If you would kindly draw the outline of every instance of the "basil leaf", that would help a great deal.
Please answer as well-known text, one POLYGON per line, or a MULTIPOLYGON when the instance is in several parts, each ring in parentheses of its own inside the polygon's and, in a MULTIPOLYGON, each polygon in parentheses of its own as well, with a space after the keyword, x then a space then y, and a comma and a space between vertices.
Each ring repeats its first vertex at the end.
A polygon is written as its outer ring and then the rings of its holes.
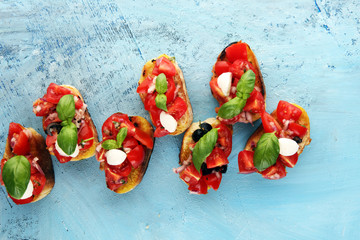
POLYGON ((161 109, 167 112, 167 105, 166 107, 167 98, 165 94, 158 94, 155 99, 156 106, 160 109, 161 109))
POLYGON ((275 164, 277 159, 279 155, 280 148, 279 145, 279 141, 277 137, 276 138, 275 133, 264 133, 259 140, 255 149, 254 158, 254 166, 260 171, 262 171, 275 164))
POLYGON ((164 94, 167 90, 167 81, 166 77, 164 73, 159 74, 156 78, 155 87, 156 91, 160 94, 164 94))
POLYGON ((57 142, 60 148, 68 155, 69 155, 73 154, 76 148, 78 139, 77 133, 77 129, 75 124, 71 122, 69 125, 64 126, 61 130, 57 138, 57 142))
POLYGON ((253 90, 255 85, 255 74, 252 70, 248 70, 242 75, 240 80, 239 81, 237 85, 237 91, 243 94, 246 93, 250 94, 253 90))
POLYGON ((30 180, 30 169, 31 167, 29 162, 23 155, 19 155, 13 157, 7 161, 4 165, 2 173, 2 178, 5 185, 7 191, 12 197, 16 199, 20 199, 26 191, 28 184, 30 180))
POLYGON ((58 114, 59 119, 63 120, 61 121, 66 121, 71 120, 74 118, 75 114, 75 105, 74 96, 70 94, 69 95, 65 95, 61 98, 56 107, 56 110, 58 114))
POLYGON ((116 141, 111 139, 112 140, 107 140, 102 143, 102 148, 107 149, 105 150, 117 149, 118 147, 118 145, 116 141))
POLYGON ((246 103, 246 100, 242 99, 238 97, 235 97, 221 106, 218 112, 218 116, 225 119, 230 119, 236 116, 241 113, 242 110, 246 103))
POLYGON ((201 166, 202 164, 211 153, 213 150, 217 141, 218 137, 218 129, 214 128, 208 132, 202 137, 200 139, 195 146, 193 152, 192 157, 193 155, 193 163, 196 169, 200 172, 201 166))
POLYGON ((123 142, 127 135, 127 129, 128 128, 124 127, 120 129, 117 135, 116 140, 118 148, 120 148, 121 147, 123 142))

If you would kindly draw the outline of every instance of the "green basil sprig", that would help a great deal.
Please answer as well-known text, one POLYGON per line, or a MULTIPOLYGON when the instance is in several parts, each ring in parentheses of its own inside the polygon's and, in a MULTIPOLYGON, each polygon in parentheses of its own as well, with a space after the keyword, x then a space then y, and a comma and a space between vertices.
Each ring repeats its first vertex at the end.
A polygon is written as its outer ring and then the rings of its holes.
POLYGON ((19 155, 13 157, 7 161, 4 165, 2 173, 2 178, 5 185, 7 191, 12 197, 16 199, 20 199, 26 191, 30 178, 31 173, 30 172, 31 167, 29 162, 23 155, 19 155))
POLYGON ((275 164, 280 152, 279 141, 277 137, 276 138, 275 133, 264 133, 259 140, 255 149, 254 156, 254 166, 260 171, 262 171, 275 164))
POLYGON ((213 150, 217 141, 218 137, 218 129, 214 128, 208 132, 202 137, 200 139, 195 146, 193 152, 193 162, 196 169, 200 172, 201 166, 202 164, 211 153, 213 150))
POLYGON ((250 97, 250 93, 253 91, 255 84, 255 78, 256 80, 255 73, 251 70, 247 70, 241 77, 241 78, 238 83, 236 88, 237 90, 236 97, 225 103, 221 106, 218 112, 218 116, 225 119, 230 119, 236 116, 241 113, 242 110, 246 104, 247 99, 250 97))
POLYGON ((116 140, 111 139, 107 140, 102 143, 102 148, 106 149, 107 150, 116 149, 121 147, 123 142, 127 135, 127 129, 128 128, 124 127, 120 129, 116 137, 116 140))
POLYGON ((64 95, 59 101, 56 108, 57 113, 59 118, 63 121, 61 124, 63 127, 58 135, 57 140, 59 147, 68 155, 73 154, 76 148, 78 139, 77 132, 77 127, 72 121, 75 115, 75 103, 73 95, 69 94, 70 95, 64 95))
POLYGON ((161 109, 167 112, 166 101, 167 103, 167 98, 165 94, 165 93, 167 90, 167 80, 165 74, 161 73, 156 78, 155 87, 156 91, 158 94, 155 99, 156 106, 160 109, 161 109))

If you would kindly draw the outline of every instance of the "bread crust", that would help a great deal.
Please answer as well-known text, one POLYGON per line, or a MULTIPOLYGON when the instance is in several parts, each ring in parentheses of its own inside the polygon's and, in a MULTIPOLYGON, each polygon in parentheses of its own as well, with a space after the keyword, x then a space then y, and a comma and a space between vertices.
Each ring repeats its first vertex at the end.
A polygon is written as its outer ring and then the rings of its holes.
MULTIPOLYGON (((29 140, 30 142, 30 153, 33 157, 37 157, 39 159, 37 162, 40 166, 46 177, 46 181, 43 189, 39 195, 35 195, 32 201, 33 203, 43 198, 48 195, 51 191, 55 183, 55 178, 54 173, 53 166, 50 154, 46 148, 46 144, 44 138, 37 132, 32 128, 26 128, 31 131, 31 136, 29 140)), ((2 158, 9 159, 16 155, 12 153, 9 140, 7 139, 6 143, 5 152, 2 158)))
MULTIPOLYGON (((309 145, 312 139, 310 137, 310 123, 308 115, 304 109, 298 105, 293 103, 290 103, 297 107, 302 111, 302 113, 297 123, 306 127, 308 130, 305 135, 302 139, 302 141, 299 145, 298 154, 299 156, 303 151, 306 145, 309 145)), ((262 125, 260 125, 256 131, 251 135, 247 142, 245 146, 245 150, 248 150, 253 151, 252 146, 257 143, 263 134, 265 133, 262 125)), ((275 120, 279 122, 278 117, 277 119, 276 108, 271 114, 271 115, 275 120)))
MULTIPOLYGON (((195 130, 199 129, 199 122, 195 122, 191 124, 191 125, 187 130, 184 135, 180 152, 179 157, 179 164, 182 165, 182 163, 188 159, 192 153, 192 152, 189 147, 190 144, 195 142, 194 141, 192 138, 192 135, 195 130)), ((201 122, 203 123, 207 123, 211 125, 213 127, 218 125, 222 123, 217 119, 215 118, 209 118, 204 121, 201 122)), ((227 125, 223 124, 230 130, 231 134, 233 134, 233 128, 231 125, 227 125)))
MULTIPOLYGON (((239 43, 245 43, 247 46, 247 50, 248 60, 253 66, 257 72, 257 76, 255 83, 255 87, 257 87, 262 90, 261 91, 262 94, 264 98, 265 110, 266 108, 266 91, 264 82, 260 68, 259 64, 255 55, 248 44, 240 40, 239 42, 234 42, 230 44, 226 47, 223 50, 219 55, 216 62, 220 61, 224 61, 227 60, 226 54, 225 52, 226 48, 234 44, 239 43)), ((211 89, 212 94, 214 97, 219 103, 219 104, 223 104, 225 102, 218 96, 223 94, 224 93, 220 92, 219 91, 216 95, 211 89)), ((253 122, 261 118, 260 114, 258 113, 250 113, 252 117, 253 122)), ((218 76, 215 72, 215 67, 216 63, 215 63, 212 70, 212 75, 211 80, 218 77, 218 76)), ((231 100, 231 98, 229 97, 225 97, 229 100, 231 100)))
MULTIPOLYGON (((176 74, 174 80, 176 86, 180 86, 178 92, 178 96, 186 102, 187 106, 187 110, 183 116, 177 121, 178 125, 175 131, 168 135, 178 135, 184 132, 191 124, 193 120, 193 113, 192 108, 189 97, 187 92, 186 85, 184 78, 183 73, 178 64, 174 59, 172 62, 174 65, 176 70, 176 74)), ((152 59, 145 64, 142 70, 142 74, 138 83, 139 86, 147 77, 147 76, 151 74, 155 65, 156 59, 163 57, 170 59, 169 55, 163 54, 156 58, 152 59)), ((139 93, 141 99, 144 105, 145 103, 145 98, 147 94, 145 93, 139 93)), ((151 120, 154 126, 155 124, 150 113, 151 120)))
MULTIPOLYGON (((94 136, 93 145, 89 148, 85 150, 81 150, 78 155, 74 158, 73 158, 69 161, 77 161, 89 158, 95 155, 96 147, 99 142, 98 137, 97 131, 95 126, 88 111, 88 109, 87 108, 84 115, 86 120, 88 120, 90 128, 92 129, 93 135, 94 136)), ((79 96, 81 100, 85 103, 85 102, 81 94, 75 87, 68 85, 62 85, 60 86, 65 87, 71 90, 73 95, 78 96, 79 96)), ((46 133, 46 128, 44 125, 45 120, 47 116, 44 116, 42 122, 43 120, 43 128, 46 133)), ((49 151, 51 155, 55 155, 53 151, 49 151)))

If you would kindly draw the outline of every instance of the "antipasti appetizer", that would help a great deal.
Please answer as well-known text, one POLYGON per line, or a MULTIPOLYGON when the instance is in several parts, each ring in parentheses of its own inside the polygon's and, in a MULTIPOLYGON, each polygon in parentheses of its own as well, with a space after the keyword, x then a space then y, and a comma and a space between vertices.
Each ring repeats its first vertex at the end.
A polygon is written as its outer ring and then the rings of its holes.
POLYGON ((280 101, 276 110, 270 115, 264 111, 261 116, 262 124, 249 139, 246 144, 245 149, 239 153, 238 158, 239 172, 244 174, 256 172, 260 173, 264 178, 273 180, 282 178, 286 176, 286 167, 293 168, 297 162, 300 154, 302 153, 305 146, 310 144, 311 140, 310 135, 310 123, 309 118, 305 110, 296 104, 291 104, 285 101, 280 101))
POLYGON ((43 117, 43 129, 47 135, 46 140, 46 144, 50 154, 55 155, 61 164, 70 161, 76 161, 92 157, 95 153, 95 149, 98 142, 98 138, 96 129, 87 109, 87 107, 79 91, 75 88, 71 86, 65 85, 60 86, 54 83, 51 83, 48 88, 46 93, 43 97, 36 100, 33 104, 33 112, 38 116, 43 117))
POLYGON ((99 143, 96 149, 96 158, 100 163, 100 169, 105 171, 106 184, 109 189, 117 193, 125 193, 130 191, 136 187, 141 181, 146 171, 151 155, 154 143, 154 133, 153 128, 147 120, 139 116, 131 116, 121 113, 115 113, 108 118, 104 123, 102 127, 102 133, 103 139, 101 143, 99 143))
POLYGON ((1 161, 1 171, 0 180, 1 184, 5 186, 9 197, 17 204, 25 204, 37 201, 49 194, 53 187, 55 182, 53 167, 50 155, 46 148, 46 146, 44 138, 32 128, 25 128, 20 124, 11 122, 9 126, 9 131, 6 143, 5 152, 1 161))
POLYGON ((169 134, 172 135, 178 135, 185 131, 190 125, 193 119, 193 114, 184 79, 183 74, 175 59, 163 54, 157 58, 149 61, 145 64, 142 70, 142 74, 138 84, 137 92, 138 92, 146 110, 149 111, 152 123, 156 128, 154 135, 156 137, 161 137, 169 134))
POLYGON ((213 74, 210 83, 211 93, 221 106, 215 109, 221 122, 227 124, 233 124, 237 122, 252 123, 260 118, 260 113, 265 110, 265 99, 266 95, 265 91, 265 87, 259 65, 255 56, 249 45, 240 41, 232 43, 225 48, 218 57, 212 71, 213 74))

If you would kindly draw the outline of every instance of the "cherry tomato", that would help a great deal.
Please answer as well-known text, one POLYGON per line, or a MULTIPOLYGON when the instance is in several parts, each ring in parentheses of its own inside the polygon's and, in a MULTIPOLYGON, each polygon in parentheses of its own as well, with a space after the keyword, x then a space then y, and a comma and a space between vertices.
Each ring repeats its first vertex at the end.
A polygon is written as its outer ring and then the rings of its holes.
POLYGON ((224 148, 223 151, 225 155, 225 157, 229 157, 230 153, 231 155, 232 145, 232 136, 231 131, 223 124, 221 124, 216 127, 217 129, 218 127, 218 139, 217 143, 221 145, 224 148))
POLYGON ((281 100, 282 101, 279 101, 277 108, 277 117, 281 123, 284 123, 284 120, 292 120, 296 122, 300 117, 302 113, 301 109, 285 101, 281 100))
POLYGON ((46 116, 55 109, 56 105, 52 103, 45 101, 39 98, 33 104, 33 111, 36 115, 37 116, 46 116))
POLYGON ((141 130, 142 129, 136 128, 134 138, 140 142, 142 144, 148 148, 151 149, 153 148, 153 144, 154 144, 153 140, 150 135, 141 130))
POLYGON ((15 133, 18 134, 20 134, 24 128, 23 126, 17 123, 11 122, 9 125, 8 139, 10 142, 12 138, 15 133))
POLYGON ((223 73, 225 72, 229 72, 230 63, 226 61, 217 61, 215 64, 215 72, 217 76, 219 76, 223 73))
POLYGON ((168 58, 164 57, 161 57, 156 60, 156 63, 152 73, 157 76, 158 75, 161 73, 163 73, 165 74, 167 78, 172 77, 176 75, 176 70, 174 65, 168 58))
POLYGON ((124 140, 122 144, 123 148, 128 148, 133 149, 140 144, 138 142, 134 137, 129 137, 127 136, 124 140))
POLYGON ((47 89, 47 93, 45 94, 43 98, 47 101, 51 103, 57 104, 61 98, 62 97, 65 95, 71 94, 72 93, 71 90, 65 87, 60 86, 54 83, 51 83, 47 89))
POLYGON ((69 162, 72 158, 73 157, 69 157, 61 156, 55 148, 53 151, 56 157, 60 163, 64 163, 69 162))
POLYGON ((293 133, 292 136, 297 136, 301 138, 304 136, 305 136, 306 132, 307 132, 307 128, 302 126, 299 124, 292 122, 290 122, 288 126, 288 130, 289 130, 293 133))
POLYGON ((202 177, 207 185, 208 186, 215 190, 215 191, 218 190, 219 187, 221 182, 222 177, 222 173, 220 172, 215 172, 217 173, 212 173, 208 175, 202 177))
POLYGON ((271 115, 264 111, 261 115, 261 119, 264 130, 266 133, 270 133, 275 132, 277 133, 282 130, 281 126, 280 125, 271 115))
POLYGON ((224 152, 224 151, 217 147, 215 147, 211 153, 206 159, 205 161, 207 166, 207 168, 214 168, 216 167, 225 165, 229 163, 229 162, 224 152))
POLYGON ((81 126, 79 130, 78 131, 78 144, 81 144, 82 148, 82 150, 88 149, 93 145, 94 141, 94 139, 92 139, 94 136, 93 132, 87 120, 81 126), (92 140, 89 140, 90 138, 92 140))
POLYGON ((42 174, 40 172, 36 172, 38 173, 31 174, 30 179, 32 181, 34 189, 33 190, 33 195, 39 195, 43 189, 45 185, 46 181, 46 177, 42 174))
POLYGON ((206 183, 203 178, 199 178, 201 179, 195 184, 191 185, 189 185, 188 190, 189 190, 193 193, 202 194, 207 194, 207 190, 208 188, 206 183))
POLYGON ((190 164, 192 165, 187 166, 184 171, 183 171, 179 173, 180 178, 185 182, 190 185, 195 185, 199 181, 201 177, 201 173, 198 172, 193 163, 190 164))
POLYGON ((260 172, 264 178, 272 180, 275 180, 280 179, 286 176, 286 172, 285 168, 281 163, 280 161, 277 161, 276 164, 271 166, 265 170, 261 172, 260 172))
POLYGON ((141 84, 140 83, 137 89, 137 93, 147 93, 149 87, 153 82, 153 78, 149 76, 148 77, 147 76, 141 84))
POLYGON ((30 151, 30 145, 29 138, 23 130, 17 135, 16 133, 14 136, 16 140, 14 147, 12 152, 17 155, 27 155, 30 151))
POLYGON ((246 104, 243 109, 243 111, 247 111, 253 113, 260 113, 264 111, 265 109, 264 97, 263 96, 260 92, 255 89, 251 92, 249 99, 248 97, 246 104))
POLYGON ((254 153, 253 151, 243 150, 238 155, 238 161, 239 173, 243 174, 247 174, 252 173, 257 171, 257 170, 254 165, 253 161, 254 153))
POLYGON ((236 60, 248 60, 247 53, 247 44, 245 43, 235 43, 225 49, 227 59, 232 63, 233 62, 236 60))
POLYGON ((106 168, 110 168, 111 171, 116 174, 122 177, 126 177, 131 173, 132 169, 130 161, 127 158, 122 164, 113 166, 107 164, 106 168))
POLYGON ((168 108, 168 112, 167 113, 171 115, 174 119, 178 121, 186 112, 187 110, 187 105, 185 101, 181 98, 180 97, 176 97, 174 101, 170 104, 169 104, 168 108))
POLYGON ((278 159, 286 166, 292 168, 295 166, 298 160, 298 153, 293 154, 295 155, 289 156, 284 156, 280 154, 279 155, 278 159))
POLYGON ((127 154, 127 157, 131 164, 134 169, 135 169, 140 166, 143 162, 145 158, 145 151, 143 146, 141 145, 139 145, 136 147, 127 154))
POLYGON ((249 62, 246 60, 235 60, 237 61, 233 62, 229 68, 229 70, 232 74, 234 76, 232 77, 237 79, 237 81, 234 81, 234 82, 233 86, 237 86, 237 84, 242 75, 248 70, 252 70, 255 74, 257 78, 257 72, 250 62, 249 62))
POLYGON ((26 199, 16 199, 10 196, 10 194, 7 195, 12 199, 15 204, 19 205, 26 204, 32 202, 32 199, 33 201, 34 196, 32 196, 26 199))

